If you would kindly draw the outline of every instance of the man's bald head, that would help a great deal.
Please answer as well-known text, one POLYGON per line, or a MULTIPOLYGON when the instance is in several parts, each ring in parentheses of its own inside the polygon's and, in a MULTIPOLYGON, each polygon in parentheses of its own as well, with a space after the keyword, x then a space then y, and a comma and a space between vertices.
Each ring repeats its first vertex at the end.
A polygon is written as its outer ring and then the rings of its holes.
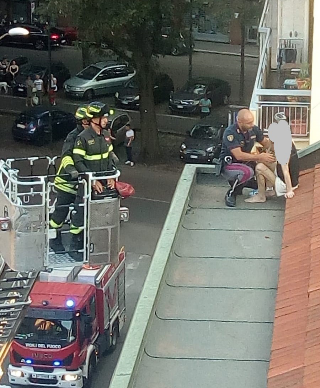
POLYGON ((239 128, 242 132, 246 132, 251 129, 254 125, 254 117, 252 113, 249 109, 242 109, 238 112, 237 119, 237 120, 239 128))

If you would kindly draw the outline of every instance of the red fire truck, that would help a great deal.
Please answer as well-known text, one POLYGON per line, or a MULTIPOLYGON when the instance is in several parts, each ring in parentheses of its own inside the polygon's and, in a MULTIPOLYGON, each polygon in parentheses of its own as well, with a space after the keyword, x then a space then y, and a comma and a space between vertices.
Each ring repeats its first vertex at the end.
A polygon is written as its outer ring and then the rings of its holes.
POLYGON ((58 159, 47 157, 41 157, 0 160, 0 212, 0 248, 1 278, 0 301, 0 345, 5 344, 0 350, 1 361, 6 353, 5 348, 14 334, 12 323, 20 323, 10 347, 9 382, 14 385, 36 385, 80 388, 89 384, 93 369, 101 356, 114 350, 125 319, 125 252, 120 246, 120 220, 128 220, 128 209, 120 207, 121 192, 118 178, 120 174, 117 170, 97 174, 89 172, 79 179, 79 186, 83 185, 83 201, 81 205, 84 219, 82 248, 77 251, 77 256, 71 255, 70 220, 74 208, 71 203, 69 215, 61 232, 65 251, 55 252, 50 247, 50 240, 56 236, 49 226, 50 215, 55 207, 54 175, 48 173, 58 159), (105 195, 96 196, 91 189, 93 180, 109 181, 105 195), (29 164, 30 172, 20 166, 21 162, 29 164), (45 165, 46 174, 34 173, 42 170, 45 165))
POLYGON ((32 301, 12 343, 10 351, 10 364, 8 370, 9 380, 11 384, 26 385, 56 385, 60 387, 83 387, 84 379, 89 382, 93 370, 100 357, 108 351, 114 350, 117 344, 117 339, 124 323, 125 317, 125 278, 124 253, 121 252, 118 265, 109 264, 95 269, 80 268, 68 270, 54 270, 46 275, 40 274, 40 281, 36 282, 30 295, 32 301))

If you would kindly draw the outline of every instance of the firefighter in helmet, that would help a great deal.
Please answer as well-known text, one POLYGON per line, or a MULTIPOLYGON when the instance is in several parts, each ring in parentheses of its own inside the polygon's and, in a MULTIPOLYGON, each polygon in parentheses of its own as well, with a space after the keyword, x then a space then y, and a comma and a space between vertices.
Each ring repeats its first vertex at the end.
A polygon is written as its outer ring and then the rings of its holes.
MULTIPOLYGON (((108 129, 107 131, 108 118, 110 111, 108 105, 100 102, 91 102, 87 108, 87 115, 89 118, 90 125, 88 129, 80 133, 77 138, 73 150, 73 158, 76 168, 79 173, 92 172, 102 172, 111 171, 115 172, 115 162, 119 161, 114 152, 108 129)), ((84 214, 82 206, 76 206, 75 213, 73 216, 70 231, 73 234, 70 251, 71 256, 78 258, 77 251, 83 248, 84 244, 83 237, 83 230, 84 214)), ((101 194, 106 190, 107 182, 96 180, 93 184, 92 188, 94 192, 101 194)), ((78 193, 75 206, 83 202, 83 186, 79 185, 78 193)), ((118 195, 115 189, 115 195, 118 195)))
POLYGON ((78 185, 78 172, 74 164, 73 155, 73 149, 76 137, 84 130, 89 127, 89 118, 87 115, 87 106, 83 105, 78 108, 75 115, 77 122, 76 128, 69 133, 64 142, 62 150, 61 161, 54 183, 57 194, 55 209, 51 216, 49 221, 50 227, 57 230, 57 235, 55 239, 50 240, 50 248, 57 252, 64 252, 65 249, 62 243, 61 229, 69 211, 69 205, 75 201, 78 185))

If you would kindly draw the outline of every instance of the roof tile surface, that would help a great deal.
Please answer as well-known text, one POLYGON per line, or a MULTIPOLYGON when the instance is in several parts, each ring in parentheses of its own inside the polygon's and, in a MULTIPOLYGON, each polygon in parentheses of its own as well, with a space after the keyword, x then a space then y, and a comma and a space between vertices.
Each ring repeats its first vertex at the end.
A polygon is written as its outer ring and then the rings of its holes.
POLYGON ((320 164, 313 169, 303 171, 300 175, 300 186, 294 198, 286 203, 285 219, 283 235, 275 313, 275 318, 270 361, 268 375, 268 388, 320 388, 320 164))

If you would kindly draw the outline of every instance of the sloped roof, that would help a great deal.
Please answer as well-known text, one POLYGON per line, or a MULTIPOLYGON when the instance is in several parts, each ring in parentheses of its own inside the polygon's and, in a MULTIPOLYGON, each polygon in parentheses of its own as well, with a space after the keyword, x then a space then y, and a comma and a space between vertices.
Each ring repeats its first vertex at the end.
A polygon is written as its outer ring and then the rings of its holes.
POLYGON ((320 388, 320 383, 320 165, 300 173, 300 186, 294 198, 287 201, 286 206, 279 274, 271 355, 268 376, 268 388, 320 388))

